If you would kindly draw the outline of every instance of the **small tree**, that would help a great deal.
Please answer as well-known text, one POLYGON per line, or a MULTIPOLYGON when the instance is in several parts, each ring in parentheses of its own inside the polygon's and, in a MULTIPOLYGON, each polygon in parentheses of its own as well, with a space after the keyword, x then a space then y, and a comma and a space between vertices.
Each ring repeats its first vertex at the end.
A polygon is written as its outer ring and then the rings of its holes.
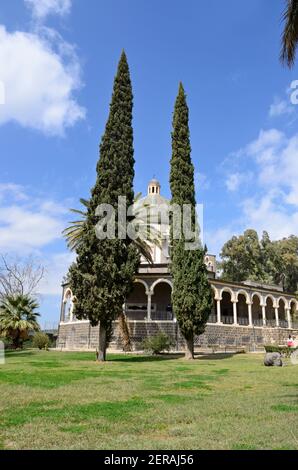
POLYGON ((37 310, 39 306, 38 303, 27 295, 21 295, 10 295, 1 300, 0 307, 0 331, 3 336, 11 339, 15 349, 22 347, 23 341, 27 339, 30 331, 39 331, 40 328, 37 319, 38 315, 37 310))
POLYGON ((32 343, 33 348, 37 348, 40 350, 44 349, 48 349, 48 348, 50 344, 50 339, 48 335, 42 332, 36 332, 33 338, 32 343))
POLYGON ((31 256, 26 258, 14 257, 1 254, 0 257, 0 298, 3 298, 9 295, 17 295, 15 294, 34 296, 37 292, 37 288, 45 273, 44 267, 39 263, 37 259, 31 256))
POLYGON ((144 350, 144 351, 148 351, 154 355, 160 354, 165 351, 169 352, 171 348, 173 348, 175 344, 173 340, 167 335, 163 332, 160 332, 154 336, 143 339, 142 346, 144 350))
MULTIPOLYGON (((199 335, 203 333, 212 308, 212 292, 207 273, 207 269, 204 260, 206 251, 201 245, 196 249, 186 249, 186 240, 183 233, 178 241, 173 236, 173 218, 171 224, 171 269, 173 280, 172 305, 182 334, 186 342, 186 358, 194 359, 194 335, 199 335)), ((172 144, 172 152, 170 182, 172 197, 172 204, 179 205, 182 210, 184 204, 191 207, 192 221, 192 229, 194 233, 199 229, 196 225, 195 206, 194 168, 191 159, 191 151, 189 133, 189 113, 184 90, 181 83, 175 105, 173 121, 172 144)), ((184 220, 183 211, 182 212, 180 231, 183 232, 184 220)))

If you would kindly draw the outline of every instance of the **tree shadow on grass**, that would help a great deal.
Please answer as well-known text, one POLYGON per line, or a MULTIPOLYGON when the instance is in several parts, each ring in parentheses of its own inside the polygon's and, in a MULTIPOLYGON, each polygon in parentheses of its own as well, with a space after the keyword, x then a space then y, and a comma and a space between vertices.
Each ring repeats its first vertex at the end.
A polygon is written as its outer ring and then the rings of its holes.
POLYGON ((173 360, 179 359, 185 356, 182 354, 177 354, 179 353, 175 354, 164 354, 152 356, 142 355, 134 356, 136 355, 126 355, 124 354, 120 356, 113 357, 113 355, 108 355, 108 362, 131 362, 135 363, 154 362, 173 360))
POLYGON ((221 360, 231 358, 235 356, 236 355, 240 355, 236 353, 208 353, 206 354, 196 355, 195 359, 198 360, 221 360))
POLYGON ((6 350, 5 352, 5 356, 10 358, 17 357, 26 357, 34 355, 36 355, 36 352, 32 351, 20 350, 6 350))

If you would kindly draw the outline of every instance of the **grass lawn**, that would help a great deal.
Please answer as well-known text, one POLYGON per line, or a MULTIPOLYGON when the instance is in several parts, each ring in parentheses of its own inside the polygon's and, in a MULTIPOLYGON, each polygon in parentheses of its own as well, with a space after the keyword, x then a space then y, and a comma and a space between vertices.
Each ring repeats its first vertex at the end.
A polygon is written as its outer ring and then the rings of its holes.
POLYGON ((70 353, 25 351, 7 354, 6 365, 0 366, 0 449, 221 449, 298 449, 298 367, 266 368, 262 365, 263 355, 213 355, 202 357, 192 362, 172 356, 159 358, 132 355, 109 355, 109 362, 102 364, 94 363, 94 353, 70 353))

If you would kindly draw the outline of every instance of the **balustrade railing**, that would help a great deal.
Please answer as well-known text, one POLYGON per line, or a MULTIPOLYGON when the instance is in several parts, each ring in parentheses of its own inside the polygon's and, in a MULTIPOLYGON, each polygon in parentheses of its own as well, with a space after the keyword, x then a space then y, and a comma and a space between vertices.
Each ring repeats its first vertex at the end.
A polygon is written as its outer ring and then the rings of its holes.
POLYGON ((253 325, 256 326, 260 327, 264 326, 263 324, 263 320, 261 319, 253 319, 253 325))
POLYGON ((283 320, 279 320, 279 326, 282 328, 288 328, 288 322, 289 321, 285 320, 281 319, 283 320))
POLYGON ((175 318, 174 317, 172 312, 160 311, 156 311, 151 313, 151 319, 155 321, 171 321, 175 318))
POLYGON ((249 324, 249 319, 245 317, 241 317, 239 315, 237 321, 238 325, 243 326, 248 326, 249 324))
MULTIPOLYGON (((162 311, 152 311, 151 314, 151 320, 156 321, 173 321, 174 317, 172 312, 162 311)), ((147 321, 147 312, 143 311, 126 311, 126 317, 128 321, 147 321)))
POLYGON ((217 323, 217 316, 213 314, 211 314, 208 319, 208 323, 217 323))
POLYGON ((234 323, 234 318, 231 316, 222 316, 222 323, 225 324, 230 324, 230 325, 234 323))
POLYGON ((274 319, 267 319, 266 322, 266 326, 269 327, 274 327, 272 328, 276 327, 276 320, 274 319))
POLYGON ((126 317, 128 321, 146 321, 147 319, 147 312, 145 311, 127 311, 126 313, 126 317))

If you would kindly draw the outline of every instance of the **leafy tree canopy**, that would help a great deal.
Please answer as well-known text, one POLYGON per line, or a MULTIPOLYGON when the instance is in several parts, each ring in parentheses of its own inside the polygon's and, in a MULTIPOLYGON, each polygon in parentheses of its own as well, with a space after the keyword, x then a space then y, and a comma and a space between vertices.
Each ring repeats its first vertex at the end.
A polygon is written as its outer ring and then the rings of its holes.
POLYGON ((255 230, 249 229, 239 236, 233 236, 223 247, 220 255, 222 260, 220 264, 222 272, 221 277, 226 280, 241 282, 247 280, 259 281, 264 283, 282 285, 284 291, 292 292, 296 292, 298 288, 298 237, 293 235, 287 238, 272 242, 267 232, 263 232, 261 240, 255 230))

